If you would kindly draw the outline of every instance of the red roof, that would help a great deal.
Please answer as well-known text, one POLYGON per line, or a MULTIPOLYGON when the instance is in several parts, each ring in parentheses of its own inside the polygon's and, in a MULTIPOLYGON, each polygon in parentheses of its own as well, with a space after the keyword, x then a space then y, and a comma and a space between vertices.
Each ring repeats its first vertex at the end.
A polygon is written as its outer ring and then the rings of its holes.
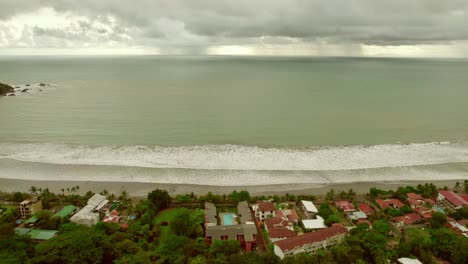
POLYGON ((435 205, 436 204, 434 200, 429 198, 425 198, 424 201, 426 203, 430 205, 435 205))
POLYGON ((269 229, 269 234, 271 238, 281 238, 288 237, 286 238, 298 236, 297 235, 296 232, 284 227, 280 228, 277 228, 269 229))
POLYGON ((395 222, 399 222, 403 221, 406 225, 409 225, 417 222, 422 221, 422 219, 418 214, 414 213, 410 213, 408 214, 404 214, 406 215, 394 217, 395 222))
POLYGON ((341 226, 331 226, 333 227, 318 230, 314 232, 306 233, 303 235, 297 236, 279 241, 275 242, 276 245, 284 251, 290 251, 308 244, 311 244, 317 242, 323 241, 327 239, 338 235, 347 233, 347 229, 341 226))
POLYGON ((276 213, 277 217, 280 218, 286 217, 290 222, 296 222, 296 224, 299 220, 299 217, 296 212, 295 210, 291 209, 286 209, 282 210, 277 210, 276 213))
POLYGON ((265 211, 275 211, 275 207, 273 203, 271 202, 257 201, 259 202, 257 202, 259 210, 260 211, 264 212, 265 211))
POLYGON ((417 200, 421 200, 424 198, 420 195, 415 193, 407 193, 407 195, 408 199, 417 200))
POLYGON ((399 208, 403 207, 405 205, 398 199, 385 199, 387 200, 376 199, 376 201, 383 210, 384 210, 391 206, 391 207, 395 207, 395 206, 399 208))
POLYGON ((463 199, 467 202, 468 202, 468 194, 463 194, 465 195, 461 195, 459 196, 463 199))
POLYGON ((270 230, 276 228, 285 227, 289 225, 289 221, 281 219, 282 218, 266 218, 264 221, 264 223, 268 230, 270 230))
POLYGON ((451 191, 445 190, 439 190, 439 194, 440 194, 452 204, 455 206, 467 205, 468 203, 468 202, 457 194, 451 191))
POLYGON ((359 203, 358 206, 359 210, 367 214, 369 214, 373 213, 373 210, 371 206, 365 203, 359 203))
POLYGON ((369 220, 365 219, 358 219, 357 222, 357 224, 366 223, 370 226, 372 226, 372 224, 369 220))
POLYGON ((334 204, 338 207, 339 207, 344 211, 355 211, 355 208, 353 204, 346 200, 339 200, 334 202, 334 204))
POLYGON ((102 222, 106 222, 113 223, 118 222, 119 218, 118 216, 105 216, 102 220, 102 222))
POLYGON ((114 210, 109 214, 112 216, 118 216, 119 214, 119 212, 115 210, 114 210))

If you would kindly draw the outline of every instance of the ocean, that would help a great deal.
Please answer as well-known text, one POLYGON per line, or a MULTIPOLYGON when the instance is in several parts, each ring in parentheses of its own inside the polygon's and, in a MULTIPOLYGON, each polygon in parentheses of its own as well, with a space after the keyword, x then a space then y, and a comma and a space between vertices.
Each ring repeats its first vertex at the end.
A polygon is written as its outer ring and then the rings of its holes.
POLYGON ((145 182, 231 186, 297 183, 375 182, 425 180, 468 179, 468 60, 365 58, 240 57, 204 56, 126 56, 118 57, 0 57, 0 82, 22 86, 43 83, 51 84, 34 93, 0 98, 0 178, 39 180, 63 180, 145 182))

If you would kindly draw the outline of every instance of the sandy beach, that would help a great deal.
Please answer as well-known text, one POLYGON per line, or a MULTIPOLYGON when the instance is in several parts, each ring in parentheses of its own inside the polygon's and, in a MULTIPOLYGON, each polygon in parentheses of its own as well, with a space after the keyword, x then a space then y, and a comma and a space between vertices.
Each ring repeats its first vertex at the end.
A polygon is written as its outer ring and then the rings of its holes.
MULTIPOLYGON (((26 180, 4 179, 0 179, 0 191, 9 192, 17 192, 15 191, 27 192, 32 185, 41 188, 49 188, 50 191, 60 193, 62 188, 70 188, 78 185, 82 194, 88 191, 97 192, 105 190, 118 195, 122 191, 127 191, 132 197, 142 197, 147 195, 147 193, 157 188, 168 190, 173 195, 189 193, 202 194, 209 192, 220 194, 228 193, 237 190, 246 190, 255 195, 269 195, 290 193, 297 194, 307 194, 322 195, 332 189, 336 191, 352 189, 358 193, 364 193, 368 192, 370 188, 375 187, 386 190, 396 189, 400 186, 423 184, 427 182, 434 183, 437 187, 442 188, 445 186, 453 187, 457 180, 427 181, 376 182, 364 182, 348 183, 326 184, 292 184, 270 185, 242 186, 217 186, 182 184, 143 183, 131 182, 110 182, 88 181, 48 181, 26 180)), ((464 181, 462 179, 457 181, 464 181)))

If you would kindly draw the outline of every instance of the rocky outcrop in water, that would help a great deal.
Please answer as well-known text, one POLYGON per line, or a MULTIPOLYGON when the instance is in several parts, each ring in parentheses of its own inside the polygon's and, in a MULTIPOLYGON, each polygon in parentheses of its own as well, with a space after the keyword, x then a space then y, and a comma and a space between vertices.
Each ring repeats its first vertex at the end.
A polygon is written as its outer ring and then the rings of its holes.
POLYGON ((14 88, 11 86, 6 84, 0 83, 0 97, 4 96, 10 93, 14 92, 14 88))

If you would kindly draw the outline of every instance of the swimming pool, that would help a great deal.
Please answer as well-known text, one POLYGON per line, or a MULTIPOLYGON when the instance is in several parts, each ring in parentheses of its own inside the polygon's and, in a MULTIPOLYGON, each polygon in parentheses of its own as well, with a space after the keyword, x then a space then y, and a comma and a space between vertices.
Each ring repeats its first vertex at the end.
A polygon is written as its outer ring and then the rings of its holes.
POLYGON ((229 213, 225 213, 227 214, 222 214, 222 221, 223 225, 234 225, 234 219, 236 216, 235 214, 229 213))

